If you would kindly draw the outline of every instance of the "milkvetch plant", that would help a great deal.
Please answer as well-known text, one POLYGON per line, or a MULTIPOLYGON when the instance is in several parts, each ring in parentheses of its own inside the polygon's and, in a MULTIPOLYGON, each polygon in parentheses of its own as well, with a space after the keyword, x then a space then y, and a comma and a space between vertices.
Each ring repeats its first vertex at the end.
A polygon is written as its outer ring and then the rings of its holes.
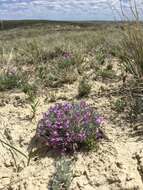
POLYGON ((99 128, 103 121, 103 118, 97 114, 96 110, 85 102, 83 101, 82 101, 78 103, 59 103, 55 104, 52 108, 51 106, 48 111, 43 114, 43 118, 39 121, 36 132, 36 136, 40 139, 42 143, 48 146, 53 149, 57 150, 61 153, 65 153, 74 152, 75 150, 79 150, 81 146, 83 146, 91 137, 93 140, 93 135, 95 142, 98 137, 99 137, 98 132, 99 134, 99 128))
POLYGON ((63 54, 60 58, 59 63, 59 68, 62 69, 66 69, 70 67, 75 65, 75 59, 73 55, 69 52, 63 52, 63 54))

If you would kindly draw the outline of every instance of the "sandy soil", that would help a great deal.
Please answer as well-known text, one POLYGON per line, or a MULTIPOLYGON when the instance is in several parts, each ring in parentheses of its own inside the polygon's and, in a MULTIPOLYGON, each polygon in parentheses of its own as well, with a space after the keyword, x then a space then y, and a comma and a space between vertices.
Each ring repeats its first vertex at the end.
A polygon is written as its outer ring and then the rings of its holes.
MULTIPOLYGON (((90 75, 90 82, 92 85, 92 91, 88 98, 84 100, 95 105, 100 113, 104 116, 105 120, 103 128, 108 139, 109 140, 102 140, 97 151, 86 153, 78 153, 74 169, 74 177, 69 190, 143 190, 143 137, 138 135, 130 126, 124 118, 124 114, 119 114, 113 110, 111 104, 117 97, 109 94, 110 89, 117 89, 121 82, 119 81, 110 81, 107 83, 100 81, 93 81, 94 75, 90 75), (107 91, 106 95, 98 95, 101 90, 101 85, 107 91)), ((8 146, 0 143, 0 190, 47 190, 51 179, 55 171, 56 158, 49 153, 45 153, 43 157, 36 156, 31 160, 29 166, 27 166, 27 159, 20 154, 11 150, 8 146)), ((17 91, 11 92, 0 93, 0 138, 3 139, 26 154, 28 153, 29 144, 35 133, 36 126, 38 121, 42 116, 42 112, 46 111, 53 103, 49 103, 49 97, 44 95, 38 96, 39 104, 37 110, 36 117, 33 121, 29 120, 29 116, 31 115, 31 110, 26 98, 27 98, 25 94, 17 91)), ((60 89, 55 92, 57 102, 63 99, 67 101, 75 100, 75 96, 77 95, 77 90, 78 82, 71 85, 65 85, 63 89, 60 89)))

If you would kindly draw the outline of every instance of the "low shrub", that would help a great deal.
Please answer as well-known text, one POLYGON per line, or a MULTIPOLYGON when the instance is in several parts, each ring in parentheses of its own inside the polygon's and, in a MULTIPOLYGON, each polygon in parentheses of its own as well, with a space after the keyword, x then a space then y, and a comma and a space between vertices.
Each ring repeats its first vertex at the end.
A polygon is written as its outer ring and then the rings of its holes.
POLYGON ((62 69, 67 68, 76 64, 75 59, 75 58, 72 54, 68 52, 64 52, 62 56, 59 61, 58 67, 60 68, 58 69, 62 69))
POLYGON ((35 98, 37 90, 37 85, 36 87, 35 83, 31 84, 28 83, 28 78, 26 73, 12 70, 7 70, 9 71, 3 72, 0 76, 0 91, 3 91, 15 89, 19 89, 28 95, 28 99, 31 101, 33 101, 35 98))
POLYGON ((27 82, 25 82, 21 87, 22 91, 26 94, 28 95, 28 99, 32 102, 34 101, 36 96, 37 90, 37 86, 34 84, 30 84, 27 82))
POLYGON ((78 73, 77 70, 77 65, 81 60, 75 56, 68 52, 64 52, 62 56, 58 57, 58 58, 51 61, 48 65, 44 65, 40 66, 37 68, 37 72, 39 77, 42 81, 46 87, 57 87, 61 86, 66 83, 72 84, 77 78, 78 73), (73 74, 74 72, 74 76, 73 74))
POLYGON ((48 54, 48 58, 51 59, 53 59, 59 57, 64 54, 64 52, 62 48, 60 47, 55 47, 54 51, 50 51, 48 54))
POLYGON ((57 151, 61 153, 73 153, 73 152, 78 150, 85 145, 86 146, 88 141, 90 142, 91 137, 96 142, 97 136, 98 138, 99 128, 103 121, 103 118, 97 114, 96 110, 85 102, 81 101, 80 103, 59 103, 54 106, 49 108, 47 112, 43 114, 43 118, 39 121, 36 132, 36 135, 42 143, 57 151))
POLYGON ((102 79, 113 79, 117 78, 115 72, 112 70, 104 69, 100 69, 102 70, 98 70, 96 73, 97 78, 98 77, 102 77, 102 79))
POLYGON ((20 77, 16 74, 5 73, 5 74, 0 75, 0 89, 1 91, 10 90, 16 88, 20 88, 21 86, 21 82, 22 82, 20 77))
POLYGON ((120 113, 123 112, 126 106, 126 103, 124 99, 122 98, 117 99, 114 103, 114 107, 113 107, 116 111, 120 113))
POLYGON ((90 92, 91 90, 91 87, 87 80, 84 78, 80 81, 78 88, 78 95, 79 99, 81 97, 87 96, 90 92))

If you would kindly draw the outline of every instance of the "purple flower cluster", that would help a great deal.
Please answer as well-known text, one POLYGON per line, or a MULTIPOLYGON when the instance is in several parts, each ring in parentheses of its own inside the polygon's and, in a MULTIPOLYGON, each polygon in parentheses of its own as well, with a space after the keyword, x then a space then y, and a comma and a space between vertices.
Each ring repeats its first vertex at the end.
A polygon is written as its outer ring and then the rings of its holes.
POLYGON ((10 67, 7 71, 7 73, 9 76, 13 76, 16 75, 17 71, 17 68, 15 67, 11 68, 10 70, 10 67))
POLYGON ((63 53, 63 58, 66 59, 71 59, 72 55, 70 54, 72 53, 66 52, 63 53))
POLYGON ((75 150, 75 147, 79 148, 81 144, 85 142, 91 136, 95 135, 95 137, 98 131, 98 127, 102 124, 103 120, 96 112, 94 108, 89 105, 86 102, 82 101, 78 103, 59 103, 55 104, 55 106, 49 108, 47 112, 43 114, 43 118, 39 121, 36 132, 36 136, 44 143, 54 149, 64 153, 66 152, 70 152, 75 150))

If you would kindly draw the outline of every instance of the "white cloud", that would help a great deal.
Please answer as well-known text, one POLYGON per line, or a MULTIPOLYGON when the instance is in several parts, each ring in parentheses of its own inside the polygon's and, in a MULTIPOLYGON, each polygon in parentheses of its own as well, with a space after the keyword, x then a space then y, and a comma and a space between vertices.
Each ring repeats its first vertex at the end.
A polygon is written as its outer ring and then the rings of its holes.
MULTIPOLYGON (((0 15, 1 19, 5 14, 5 18, 28 18, 35 18, 56 19, 65 18, 69 19, 76 18, 87 18, 91 18, 101 17, 101 19, 105 19, 107 18, 103 15, 109 15, 109 19, 113 18, 113 13, 110 8, 114 8, 118 10, 120 9, 120 1, 122 1, 122 3, 123 7, 127 9, 129 5, 129 0, 0 0, 0 15), (95 16, 94 14, 95 11, 95 16)), ((138 5, 141 5, 142 1, 143 0, 136 0, 138 5)), ((130 0, 133 1, 135 0, 130 0)))

